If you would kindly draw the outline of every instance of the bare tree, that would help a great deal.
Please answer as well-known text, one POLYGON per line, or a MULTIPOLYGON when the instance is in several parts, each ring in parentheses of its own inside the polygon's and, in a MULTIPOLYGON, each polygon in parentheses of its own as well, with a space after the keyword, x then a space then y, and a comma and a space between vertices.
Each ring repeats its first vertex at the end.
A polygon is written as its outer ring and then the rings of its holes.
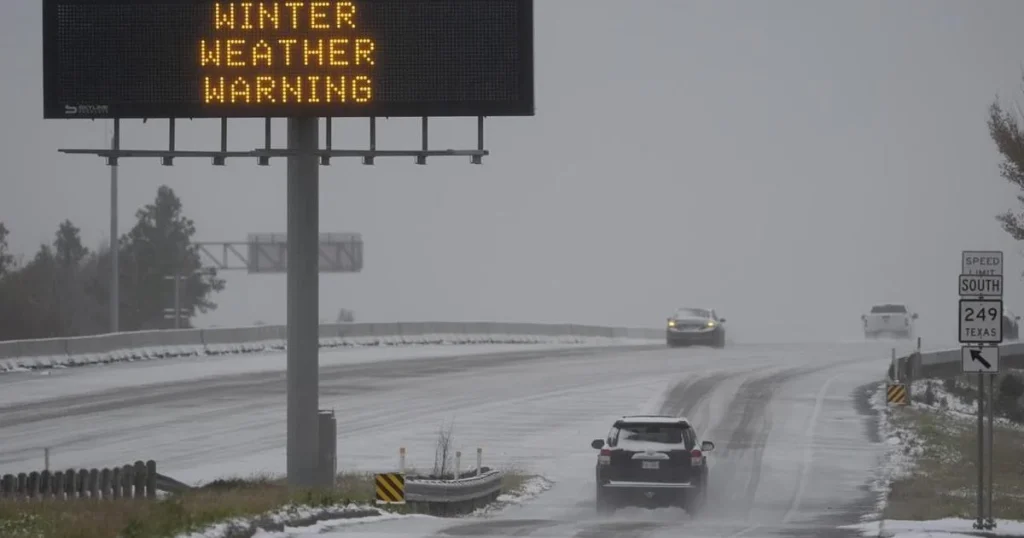
POLYGON ((435 459, 432 476, 439 479, 443 479, 449 472, 453 472, 453 460, 455 451, 453 447, 453 434, 454 422, 446 428, 443 422, 438 432, 438 436, 435 449, 435 459))

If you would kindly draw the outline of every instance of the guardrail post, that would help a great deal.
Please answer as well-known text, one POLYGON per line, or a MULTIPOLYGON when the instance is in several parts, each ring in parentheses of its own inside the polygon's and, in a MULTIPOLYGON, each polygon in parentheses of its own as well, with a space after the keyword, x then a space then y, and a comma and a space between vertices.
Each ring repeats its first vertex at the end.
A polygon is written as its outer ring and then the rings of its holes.
POLYGON ((460 477, 461 452, 461 451, 456 451, 455 457, 454 472, 454 477, 457 481, 460 477))
POLYGON ((399 472, 404 473, 406 466, 406 447, 400 447, 399 452, 399 472))
POLYGON ((913 384, 915 377, 915 372, 916 366, 919 361, 919 352, 915 352, 906 358, 906 385, 908 406, 912 404, 913 392, 913 384))
POLYGON ((476 473, 479 477, 482 472, 482 448, 478 447, 477 450, 476 473))
POLYGON ((892 373, 890 377, 893 382, 899 382, 900 377, 899 373, 898 362, 896 356, 896 352, 895 348, 892 348, 891 353, 891 371, 892 373))

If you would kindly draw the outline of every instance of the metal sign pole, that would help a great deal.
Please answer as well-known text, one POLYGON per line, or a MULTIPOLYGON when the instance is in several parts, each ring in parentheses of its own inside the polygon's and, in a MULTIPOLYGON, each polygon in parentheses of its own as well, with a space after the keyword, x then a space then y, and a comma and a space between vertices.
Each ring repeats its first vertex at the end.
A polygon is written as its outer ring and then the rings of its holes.
POLYGON ((983 482, 984 478, 984 395, 984 374, 978 373, 978 380, 977 422, 978 442, 978 450, 977 469, 978 473, 977 506, 977 520, 975 523, 975 528, 983 528, 984 524, 984 500, 983 496, 984 486, 983 482))
POLYGON ((312 488, 317 486, 319 435, 318 431, 319 275, 319 163, 316 153, 319 148, 319 118, 288 118, 287 123, 287 149, 298 152, 287 156, 287 425, 287 472, 289 485, 298 488, 312 488))
POLYGON ((987 445, 987 464, 986 462, 988 495, 987 504, 987 528, 991 529, 995 528, 995 524, 992 505, 993 495, 993 479, 994 427, 994 411, 995 374, 983 374, 988 380, 987 400, 988 414, 987 445))
MULTIPOLYGON (((110 237, 111 277, 109 297, 110 305, 110 333, 119 332, 119 245, 118 222, 118 165, 115 160, 110 167, 110 237)), ((111 139, 111 150, 117 150, 119 145, 119 120, 114 120, 114 134, 111 139)))

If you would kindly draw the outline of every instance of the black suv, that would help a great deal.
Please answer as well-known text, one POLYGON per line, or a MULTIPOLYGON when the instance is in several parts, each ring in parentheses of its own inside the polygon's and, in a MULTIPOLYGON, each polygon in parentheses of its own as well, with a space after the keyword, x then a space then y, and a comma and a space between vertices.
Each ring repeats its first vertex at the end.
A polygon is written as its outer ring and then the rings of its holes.
POLYGON ((694 429, 686 418, 657 415, 623 416, 615 422, 606 439, 595 439, 591 446, 600 451, 596 468, 596 501, 598 512, 608 512, 619 506, 677 506, 692 514, 701 508, 707 497, 708 470, 706 453, 714 450, 714 443, 707 441, 699 443, 694 429))

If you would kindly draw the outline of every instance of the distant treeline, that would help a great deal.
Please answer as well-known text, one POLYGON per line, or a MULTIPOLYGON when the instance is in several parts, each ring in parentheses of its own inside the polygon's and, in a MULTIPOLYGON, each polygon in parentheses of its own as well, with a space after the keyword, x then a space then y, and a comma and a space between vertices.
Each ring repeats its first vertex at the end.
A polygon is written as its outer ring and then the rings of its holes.
MULTIPOLYGON (((105 245, 94 252, 83 246, 79 229, 69 219, 59 224, 52 244, 42 244, 34 257, 26 261, 11 254, 8 243, 10 230, 0 221, 0 340, 7 340, 78 336, 110 332, 111 246, 105 245)), ((124 331, 169 328, 174 327, 174 318, 168 320, 164 310, 174 306, 174 275, 180 275, 181 327, 190 327, 192 318, 217 307, 210 299, 213 293, 224 289, 225 284, 214 272, 200 273, 200 258, 191 240, 196 231, 193 222, 183 216, 181 201, 169 187, 161 185, 153 203, 137 210, 135 226, 119 238, 119 330, 124 331)))

